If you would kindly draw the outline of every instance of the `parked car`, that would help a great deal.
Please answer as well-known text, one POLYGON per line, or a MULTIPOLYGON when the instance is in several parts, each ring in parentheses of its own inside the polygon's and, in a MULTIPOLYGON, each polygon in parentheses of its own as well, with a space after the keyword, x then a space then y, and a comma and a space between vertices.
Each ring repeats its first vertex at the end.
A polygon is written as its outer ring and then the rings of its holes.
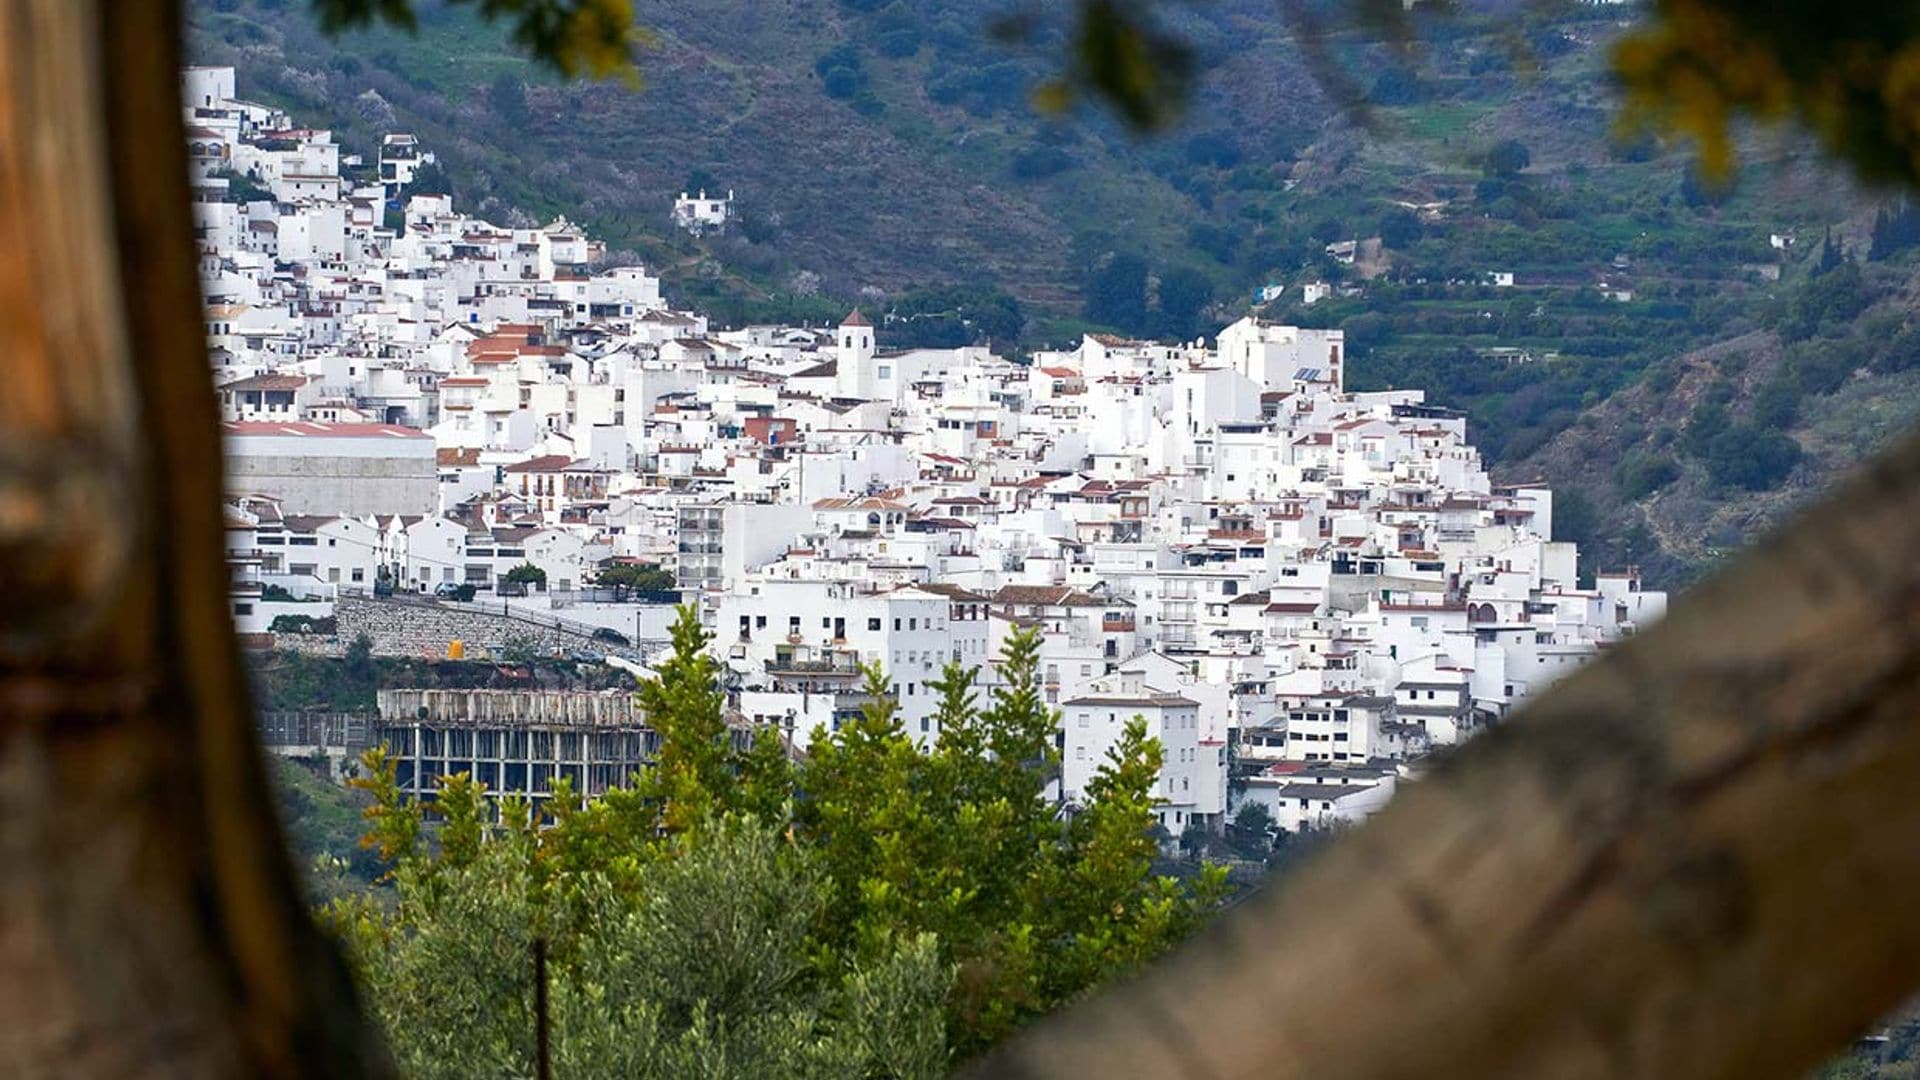
POLYGON ((442 582, 435 586, 433 594, 436 599, 447 599, 467 602, 473 599, 476 587, 471 584, 451 582, 442 582))
POLYGON ((599 627, 591 635, 593 640, 609 642, 621 645, 631 644, 629 638, 619 631, 608 627, 599 627))

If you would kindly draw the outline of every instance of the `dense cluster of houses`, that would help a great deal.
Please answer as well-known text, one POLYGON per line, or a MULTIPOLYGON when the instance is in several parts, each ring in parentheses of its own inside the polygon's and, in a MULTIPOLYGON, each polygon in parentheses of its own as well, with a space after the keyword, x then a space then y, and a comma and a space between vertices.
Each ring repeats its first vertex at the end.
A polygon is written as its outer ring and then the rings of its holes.
POLYGON ((408 194, 405 167, 424 153, 408 136, 388 136, 377 166, 341 155, 328 132, 297 129, 280 113, 234 99, 232 69, 191 69, 185 87, 203 193, 198 217, 214 374, 228 422, 236 620, 258 630, 283 596, 325 598, 379 582, 399 591, 494 590, 514 566, 539 566, 548 592, 522 602, 596 607, 583 590, 610 565, 657 564, 704 613, 741 717, 790 729, 796 741, 859 710, 865 661, 885 666, 910 735, 931 740, 942 667, 978 664, 990 686, 1003 642, 1018 627, 1038 630, 1046 697, 1060 711, 1061 800, 1076 801, 1128 720, 1140 715, 1165 748, 1161 819, 1169 832, 1215 827, 1244 801, 1259 801, 1288 829, 1359 819, 1382 804, 1423 755, 1466 738, 1665 609, 1630 569, 1580 583, 1574 544, 1554 539, 1554 495, 1546 486, 1493 484, 1458 414, 1426 404, 1420 391, 1347 392, 1343 335, 1242 318, 1208 342, 1166 344, 1087 335, 1075 348, 1013 359, 987 347, 887 350, 859 310, 835 326, 713 327, 701 314, 672 311, 644 268, 608 265, 603 248, 570 223, 508 229, 459 213, 448 196, 408 194))

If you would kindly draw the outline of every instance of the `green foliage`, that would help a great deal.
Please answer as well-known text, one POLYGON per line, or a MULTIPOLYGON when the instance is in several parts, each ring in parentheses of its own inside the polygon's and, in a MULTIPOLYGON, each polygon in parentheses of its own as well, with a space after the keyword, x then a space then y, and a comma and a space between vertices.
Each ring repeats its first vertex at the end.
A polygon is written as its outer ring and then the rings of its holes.
POLYGON ((1184 153, 1187 161, 1192 165, 1229 170, 1242 160, 1243 154, 1235 133, 1227 130, 1215 130, 1190 136, 1184 144, 1184 153))
POLYGON ((1694 456, 1704 456, 1713 441, 1726 430, 1730 422, 1724 401, 1708 399, 1703 401, 1695 407, 1682 434, 1681 445, 1686 452, 1694 456))
POLYGON ((939 695, 937 739, 922 748, 902 731, 886 676, 869 668, 864 709, 836 731, 815 731, 806 760, 795 768, 778 736, 765 731, 741 754, 725 738, 706 637, 689 607, 674 626, 675 651, 641 693, 664 744, 638 787, 581 803, 563 784, 537 814, 521 802, 489 804, 466 776, 448 778, 427 808, 400 795, 390 755, 370 752, 358 784, 369 796, 367 844, 389 861, 393 903, 350 897, 333 900, 322 915, 348 946, 377 1015, 395 1032, 403 1071, 429 1076, 524 1074, 532 1044, 531 955, 536 938, 548 944, 557 1071, 567 1075, 933 1077, 1036 1016, 1153 957, 1186 934, 1223 900, 1224 872, 1205 866, 1190 883, 1155 877, 1154 795, 1162 751, 1137 718, 1089 788, 1089 802, 1064 824, 1044 793, 1055 772, 1055 716, 1043 698, 1035 630, 1010 634, 990 704, 980 708, 972 670, 951 663, 929 687, 939 695))
POLYGON ((994 343, 1004 346, 1020 339, 1027 318, 1019 302, 1002 289, 990 285, 961 285, 913 289, 895 299, 878 329, 882 341, 891 348, 953 348, 971 344, 994 343))
POLYGON ((1704 167, 1721 176, 1731 170, 1734 156, 1730 122, 1741 115, 1775 123, 1792 117, 1868 180, 1920 181, 1920 134, 1912 94, 1914 44, 1920 33, 1908 4, 1856 4, 1841 10, 1816 0, 1779 0, 1762 4, 1731 0, 1667 0, 1651 9, 1652 17, 1615 49, 1615 68, 1627 92, 1626 124, 1691 137, 1698 142, 1704 167))
POLYGON ((314 617, 302 614, 284 614, 275 616, 269 625, 270 632, 278 634, 307 634, 330 635, 336 633, 337 623, 333 616, 314 617))
POLYGON ((1198 329, 1202 311, 1211 299, 1213 287, 1210 279, 1200 272, 1186 268, 1174 268, 1161 274, 1157 291, 1158 316, 1156 330, 1158 336, 1185 340, 1193 337, 1198 329))
POLYGON ((363 631, 355 636, 345 649, 343 660, 343 665, 349 675, 359 680, 371 680, 375 669, 372 638, 367 634, 363 631))
POLYGON ((1188 339, 1201 329, 1202 314, 1213 295, 1213 283, 1207 275, 1188 267, 1178 266, 1163 269, 1152 283, 1148 261, 1138 255, 1125 251, 1112 253, 1093 263, 1082 286, 1085 299, 1082 314, 1087 321, 1142 336, 1175 339, 1188 339))
POLYGON ((1716 484, 1753 491, 1767 490, 1778 487, 1801 461, 1803 453, 1798 444, 1784 434, 1748 424, 1728 426, 1711 439, 1706 450, 1706 462, 1709 474, 1716 484))
POLYGON ((671 630, 672 654, 659 665, 657 677, 641 686, 639 695, 650 723, 661 736, 661 748, 644 790, 661 804, 661 827, 670 832, 683 832, 735 806, 737 792, 732 773, 731 745, 723 717, 724 695, 718 684, 718 665, 705 650, 711 637, 700 624, 695 604, 683 605, 671 630))
POLYGON ((1119 327, 1141 326, 1147 310, 1147 290, 1148 266, 1144 259, 1129 253, 1116 253, 1094 268, 1083 287, 1085 298, 1083 314, 1089 321, 1119 327))
POLYGON ((1751 408, 1752 419, 1755 425, 1765 429, 1784 431, 1790 427, 1798 416, 1802 388, 1791 372, 1782 372, 1761 385, 1755 393, 1751 408))
POLYGON ((1487 151, 1481 167, 1487 176, 1503 180, 1510 180, 1516 177, 1531 164, 1531 153, 1525 145, 1514 139, 1506 139, 1497 143, 1487 151))
POLYGON ((489 84, 487 98, 488 106, 503 120, 510 125, 520 127, 528 123, 531 118, 526 99, 524 83, 511 72, 502 72, 489 84))
POLYGON ((372 800, 363 813, 370 826, 361 841, 362 846, 377 851, 382 860, 392 864, 410 861, 418 850, 421 828, 421 819, 418 803, 401 795, 396 778, 398 761, 383 747, 373 747, 362 757, 363 775, 350 780, 350 786, 367 793, 372 800))
POLYGON ((1151 866, 1158 849, 1152 831, 1155 825, 1153 789, 1164 760, 1159 744, 1147 736, 1145 720, 1134 716, 1086 789, 1090 804, 1070 820, 1068 849, 1074 857, 1048 867, 1046 892, 1054 898, 1054 918, 1075 930, 1069 948, 1054 956, 1043 972, 1043 988, 1062 999, 1081 987, 1125 973, 1157 952, 1163 941, 1176 933, 1181 915, 1178 890, 1169 880, 1153 878, 1151 866))
POLYGON ((1883 1039, 1858 1041, 1846 1052, 1810 1074, 1816 1080, 1913 1080, 1920 1075, 1920 1011, 1910 1002, 1878 1024, 1883 1039))
POLYGON ((921 50, 922 39, 920 33, 914 28, 909 27, 882 32, 876 39, 876 46, 881 55, 896 59, 900 59, 912 56, 921 50))
POLYGON ((939 697, 939 734, 930 752, 919 748, 900 730, 884 677, 868 671, 868 708, 837 732, 817 732, 798 781, 798 836, 820 853, 836 886, 827 923, 840 929, 834 944, 856 956, 872 956, 902 934, 934 933, 960 972, 949 1015, 954 1044, 964 1053, 998 1039, 1023 1020, 1055 1006, 1175 941, 1219 901, 1222 877, 1209 868, 1191 886, 1152 877, 1152 795, 1161 750, 1141 729, 1108 766, 1114 777, 1096 782, 1090 803, 1063 834, 1044 793, 1058 766, 1052 745, 1057 719, 1046 703, 1038 672, 1038 634, 1024 629, 1009 636, 990 705, 976 708, 972 671, 951 663, 930 687, 939 697))
POLYGON ((858 47, 849 42, 836 47, 821 56, 814 65, 814 72, 822 81, 822 86, 828 96, 840 99, 850 99, 868 89, 869 81, 858 47))
POLYGON ((1393 207, 1383 213, 1377 225, 1376 230, 1384 245, 1389 249, 1404 250, 1420 240, 1425 229, 1414 212, 1403 207, 1393 207))
POLYGON ((1796 289, 1778 326, 1780 334, 1788 340, 1802 340, 1820 333, 1838 330, 1847 322, 1859 316, 1877 297, 1877 292, 1864 278, 1858 265, 1837 255, 1830 257, 1827 253, 1838 249, 1830 242, 1823 245, 1819 266, 1825 266, 1833 259, 1840 260, 1828 269, 1818 270, 1796 289))
MULTIPOLYGON (((619 77, 635 82, 638 76, 630 54, 635 46, 648 40, 648 34, 633 25, 631 0, 449 0, 456 4, 472 4, 487 20, 508 22, 513 40, 531 56, 564 76, 619 77)), ((382 22, 411 31, 419 26, 413 0, 312 0, 323 29, 334 31, 382 22)))
POLYGON ((1871 233, 1868 257, 1869 261, 1882 261, 1893 257, 1904 251, 1920 245, 1920 209, 1910 200, 1903 199, 1890 211, 1884 207, 1876 211, 1871 233))
POLYGON ((1847 261, 1843 246, 1835 241, 1830 225, 1825 231, 1815 267, 1815 275, 1825 275, 1835 270, 1847 261))
POLYGON ((1064 73, 1042 85, 1035 97, 1043 108, 1062 111, 1083 96, 1091 96, 1113 108, 1127 124, 1144 131, 1164 127, 1183 113, 1197 71, 1193 49, 1181 36, 1160 26, 1152 3, 1141 0, 1079 0, 1064 73))
POLYGON ((1022 151, 1014 157, 1010 170, 1012 176, 1018 180, 1029 181, 1042 180, 1072 169, 1077 163, 1075 158, 1061 147, 1050 145, 1038 145, 1022 151))
POLYGON ((1907 371, 1920 366, 1920 330, 1902 326, 1892 333, 1878 340, 1869 361, 1869 368, 1876 373, 1887 374, 1907 371))
POLYGON ((1680 474, 1679 466, 1671 457, 1658 453, 1636 452, 1621 461, 1615 472, 1615 481, 1621 498, 1631 500, 1639 499, 1658 491, 1677 480, 1680 474))
POLYGON ((519 824, 490 829, 468 861, 416 858, 395 871, 395 902, 389 912, 369 904, 335 903, 323 915, 347 943, 376 1016, 399 1037, 392 1041, 403 1074, 425 1077, 524 1076, 534 1073, 533 958, 536 940, 547 948, 553 1061, 557 1075, 623 1077, 933 1077, 944 1071, 947 1055, 939 1005, 952 979, 929 940, 910 939, 875 963, 837 971, 820 965, 811 946, 824 884, 810 860, 752 819, 727 819, 699 837, 663 842, 629 889, 617 889, 601 874, 554 864, 570 822, 537 832, 519 824))
POLYGON ((517 585, 531 585, 544 588, 547 582, 547 575, 545 570, 529 562, 524 562, 508 569, 502 578, 505 583, 517 585))
POLYGON ((257 183, 251 176, 232 169, 218 169, 209 174, 212 178, 225 179, 228 184, 228 200, 243 205, 259 201, 271 201, 273 197, 271 192, 257 183))
POLYGON ((417 168, 411 181, 405 188, 406 195, 449 195, 453 193, 452 181, 444 167, 437 160, 422 164, 417 168))
POLYGON ((1722 204, 1734 194, 1735 182, 1733 178, 1704 176, 1699 168, 1691 167, 1684 170, 1680 190, 1682 201, 1691 208, 1713 207, 1722 204))
POLYGON ((1415 104, 1427 96, 1426 88, 1415 73, 1402 66, 1396 65, 1388 68, 1375 78, 1369 98, 1373 104, 1390 106, 1415 104))
POLYGON ((275 755, 271 760, 271 779, 280 821, 297 864, 308 870, 308 893, 321 902, 370 885, 384 872, 377 852, 358 843, 365 830, 365 796, 334 783, 326 775, 325 762, 303 762, 275 755))
POLYGON ((677 589, 677 583, 673 575, 656 564, 636 564, 629 563, 610 566, 600 571, 595 579, 598 585, 619 589, 646 592, 667 592, 677 589))
POLYGON ((1260 838, 1265 838, 1274 825, 1271 813, 1264 803, 1250 801, 1243 804, 1233 817, 1231 824, 1235 831, 1245 836, 1260 838))

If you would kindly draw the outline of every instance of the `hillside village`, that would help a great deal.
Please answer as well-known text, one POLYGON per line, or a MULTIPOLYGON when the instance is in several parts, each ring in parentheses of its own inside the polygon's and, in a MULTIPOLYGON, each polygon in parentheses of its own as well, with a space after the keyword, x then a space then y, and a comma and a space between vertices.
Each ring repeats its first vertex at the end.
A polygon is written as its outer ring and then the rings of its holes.
POLYGON ((662 591, 605 588, 617 567, 658 567, 711 630, 738 723, 777 725, 796 745, 860 709, 863 663, 885 667, 909 735, 931 741, 942 664, 980 665, 985 686, 1010 631, 1039 629, 1047 698, 1060 712, 1061 800, 1075 803, 1127 719, 1139 714, 1164 746, 1160 821, 1171 833, 1220 827, 1242 803, 1256 802, 1292 831, 1365 817, 1432 752, 1470 737, 1666 608, 1630 566, 1577 581, 1574 544, 1554 540, 1552 490, 1491 482, 1460 414, 1426 404, 1421 390, 1347 392, 1343 334, 1242 318, 1209 340, 1170 344, 1088 335, 1075 349, 1004 357, 985 346, 890 351, 859 309, 834 326, 714 326, 701 313, 673 311, 645 267, 609 264, 605 247, 562 218, 542 227, 506 228, 461 213, 449 195, 411 190, 432 154, 407 135, 387 135, 374 158, 358 156, 282 112, 239 99, 232 68, 190 68, 184 75, 212 373, 226 421, 234 619, 243 633, 278 648, 328 648, 312 631, 351 598, 566 618, 644 657, 666 637, 662 591))

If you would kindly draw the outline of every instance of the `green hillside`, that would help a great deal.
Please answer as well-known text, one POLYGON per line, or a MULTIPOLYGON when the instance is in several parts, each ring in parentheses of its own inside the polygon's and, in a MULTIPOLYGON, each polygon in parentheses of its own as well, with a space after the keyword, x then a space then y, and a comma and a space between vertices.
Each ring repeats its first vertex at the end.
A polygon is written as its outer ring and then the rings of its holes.
MULTIPOLYGON (((1030 90, 1061 62, 1063 29, 1041 20, 1019 45, 988 32, 1008 8, 998 0, 781 0, 771 3, 661 1, 638 8, 658 43, 641 57, 645 88, 561 83, 530 65, 464 10, 426 6, 417 36, 384 29, 326 38, 298 0, 196 0, 190 22, 195 60, 238 65, 243 95, 274 101, 364 151, 386 130, 412 130, 440 155, 462 204, 502 221, 569 216, 663 272, 672 298, 727 318, 828 318, 856 300, 883 312, 964 315, 882 325, 897 344, 987 338, 1028 347, 1071 340, 1091 325, 1173 338, 1202 334, 1245 312, 1260 287, 1288 285, 1268 315, 1347 329, 1355 387, 1414 386, 1470 415, 1476 440, 1507 476, 1540 475, 1581 488, 1598 557, 1642 560, 1660 581, 1685 581, 1725 546, 1881 436, 1855 409, 1905 417, 1902 374, 1867 356, 1860 380, 1798 392, 1790 424, 1805 458, 1779 476, 1709 477, 1704 435, 1696 454, 1668 450, 1701 357, 1794 352, 1778 331, 1803 296, 1826 228, 1858 259, 1876 206, 1791 138, 1746 137, 1744 172, 1720 188, 1691 176, 1688 149, 1616 139, 1606 51, 1625 25, 1616 11, 1485 4, 1424 23, 1412 54, 1342 31, 1318 43, 1335 76, 1312 76, 1300 45, 1267 0, 1168 6, 1198 56, 1199 90, 1186 121, 1168 134, 1141 138, 1095 110, 1054 118, 1032 108, 1030 90), (694 240, 669 227, 670 200, 687 183, 734 189, 746 219, 724 236, 694 240), (1372 101, 1364 118, 1335 106, 1332 94, 1349 83, 1372 101), (1311 280, 1345 288, 1307 308, 1297 286, 1311 280), (1678 508, 1686 491, 1686 525, 1640 509, 1649 499, 1678 508), (1328 243, 1361 242, 1351 266, 1328 257, 1328 243), (1629 452, 1648 475, 1614 476, 1629 452)), ((1853 324, 1856 312, 1820 327, 1787 327, 1803 355, 1839 334, 1874 355, 1884 343, 1853 324)), ((1866 274, 1882 331, 1905 310, 1897 259, 1866 274)), ((1749 376, 1716 375, 1715 393, 1741 418, 1749 376)))
MULTIPOLYGON (((237 64, 246 93, 284 104, 364 148, 384 129, 414 130, 449 161, 456 190, 489 213, 570 214, 620 246, 641 250, 695 292, 721 292, 730 277, 778 293, 795 270, 814 271, 841 298, 872 285, 894 294, 922 283, 985 282, 1006 289, 1037 314, 1076 315, 1088 270, 1115 250, 1142 255, 1156 275, 1183 268, 1203 274, 1210 291, 1230 304, 1319 261, 1325 242, 1373 234, 1396 203, 1442 204, 1446 222, 1392 261, 1445 269, 1489 266, 1580 274, 1642 238, 1659 194, 1678 191, 1683 154, 1623 162, 1610 153, 1602 48, 1618 24, 1587 14, 1520 28, 1509 14, 1461 15, 1431 23, 1421 55, 1408 59, 1355 36, 1331 38, 1328 53, 1375 98, 1374 131, 1358 130, 1310 74, 1289 31, 1266 2, 1230 0, 1178 9, 1202 73, 1189 119, 1168 135, 1141 139, 1094 110, 1056 119, 1035 112, 1029 93, 1060 62, 1060 27, 1040 26, 1025 45, 1000 44, 989 31, 1006 7, 997 0, 794 0, 772 4, 657 2, 640 9, 659 41, 641 57, 646 88, 559 83, 516 56, 500 35, 464 10, 426 5, 418 35, 383 29, 325 38, 296 0, 199 0, 190 19, 196 60, 237 64), (694 176, 737 191, 750 219, 738 235, 704 246, 673 238, 667 219, 671 197, 694 176), (1508 138, 1522 141, 1534 160, 1525 190, 1478 190, 1484 153, 1508 138)), ((1745 218, 1698 231, 1661 222, 1668 240, 1752 243, 1745 218)))

